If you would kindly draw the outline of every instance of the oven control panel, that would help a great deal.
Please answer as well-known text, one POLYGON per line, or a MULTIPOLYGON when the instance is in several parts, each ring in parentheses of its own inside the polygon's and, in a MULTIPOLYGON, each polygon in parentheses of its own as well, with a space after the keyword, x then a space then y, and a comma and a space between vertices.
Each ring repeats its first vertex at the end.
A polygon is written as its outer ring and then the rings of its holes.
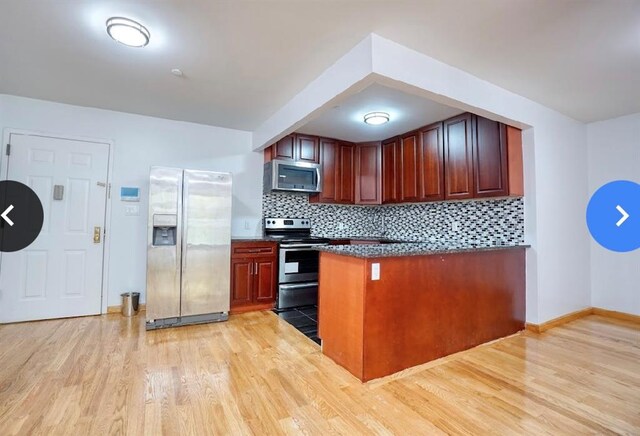
POLYGON ((311 223, 309 219, 305 218, 265 218, 265 229, 311 229, 311 223))

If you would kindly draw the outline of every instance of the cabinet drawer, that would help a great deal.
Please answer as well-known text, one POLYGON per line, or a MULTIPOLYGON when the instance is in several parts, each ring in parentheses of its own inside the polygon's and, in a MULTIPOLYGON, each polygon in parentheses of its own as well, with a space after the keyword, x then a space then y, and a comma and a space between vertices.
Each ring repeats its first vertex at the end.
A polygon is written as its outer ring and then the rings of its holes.
POLYGON ((245 257, 268 256, 275 257, 276 255, 277 244, 274 242, 236 241, 238 242, 232 242, 231 249, 231 253, 232 257, 245 257))

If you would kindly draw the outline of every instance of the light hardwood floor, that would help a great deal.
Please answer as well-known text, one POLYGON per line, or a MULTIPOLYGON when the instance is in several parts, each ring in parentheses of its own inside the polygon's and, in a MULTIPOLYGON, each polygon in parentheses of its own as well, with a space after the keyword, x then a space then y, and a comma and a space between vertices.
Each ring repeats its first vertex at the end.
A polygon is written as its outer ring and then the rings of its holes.
POLYGON ((25 434, 281 434, 447 434, 640 434, 640 326, 593 315, 538 335, 531 333, 520 334, 364 385, 320 353, 320 348, 270 312, 234 315, 229 322, 145 332, 142 316, 131 319, 111 315, 0 326, 0 435, 25 434))

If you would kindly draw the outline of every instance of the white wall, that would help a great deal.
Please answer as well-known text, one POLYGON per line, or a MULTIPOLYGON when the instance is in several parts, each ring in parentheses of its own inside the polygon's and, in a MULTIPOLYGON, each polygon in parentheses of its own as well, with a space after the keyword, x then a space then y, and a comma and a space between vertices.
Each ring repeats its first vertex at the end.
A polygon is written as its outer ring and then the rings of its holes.
POLYGON ((247 132, 83 107, 73 106, 0 94, 0 127, 5 131, 10 128, 112 141, 114 145, 113 163, 111 228, 106 231, 111 239, 108 284, 108 305, 120 305, 119 293, 129 290, 145 290, 148 172, 151 165, 168 166, 229 172, 233 173, 233 235, 255 235, 261 231, 262 154, 251 152, 251 133, 247 132), (117 196, 120 186, 137 186, 141 187, 140 216, 124 216, 124 205, 117 196))
MULTIPOLYGON (((590 195, 604 184, 616 180, 629 180, 640 183, 640 113, 619 118, 590 124, 587 127, 589 175, 589 189, 590 195)), ((609 251, 592 240, 591 247, 591 304, 596 307, 640 315, 640 249, 627 253, 618 253, 609 251)))

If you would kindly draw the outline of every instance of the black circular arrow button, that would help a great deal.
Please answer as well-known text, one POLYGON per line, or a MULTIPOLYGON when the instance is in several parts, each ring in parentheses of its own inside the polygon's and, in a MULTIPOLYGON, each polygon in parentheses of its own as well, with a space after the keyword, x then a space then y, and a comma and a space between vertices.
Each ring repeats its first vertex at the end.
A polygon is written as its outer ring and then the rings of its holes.
POLYGON ((43 226, 44 214, 42 204, 36 193, 27 185, 14 181, 0 181, 0 252, 14 252, 27 247, 37 238, 43 226))

